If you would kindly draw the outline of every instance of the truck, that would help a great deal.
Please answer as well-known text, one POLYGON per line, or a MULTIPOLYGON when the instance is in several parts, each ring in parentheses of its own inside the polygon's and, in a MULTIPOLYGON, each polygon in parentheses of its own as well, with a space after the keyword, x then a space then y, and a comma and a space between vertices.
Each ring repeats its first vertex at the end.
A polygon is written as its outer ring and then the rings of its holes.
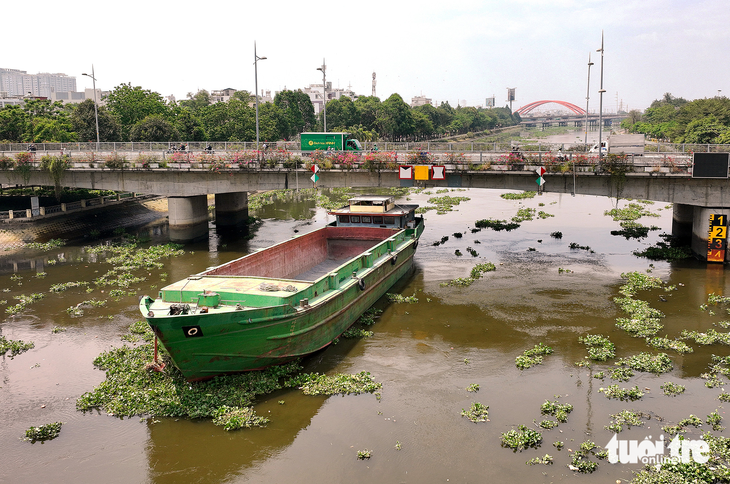
POLYGON ((362 151, 362 147, 359 141, 352 137, 351 133, 339 132, 305 132, 300 134, 301 148, 303 152, 319 150, 328 151, 362 151))
MULTIPOLYGON (((645 139, 644 134, 623 134, 619 135, 610 135, 606 141, 601 142, 601 152, 604 153, 635 155, 642 156, 645 150, 645 139)), ((589 152, 594 153, 598 152, 598 146, 596 143, 589 152)))

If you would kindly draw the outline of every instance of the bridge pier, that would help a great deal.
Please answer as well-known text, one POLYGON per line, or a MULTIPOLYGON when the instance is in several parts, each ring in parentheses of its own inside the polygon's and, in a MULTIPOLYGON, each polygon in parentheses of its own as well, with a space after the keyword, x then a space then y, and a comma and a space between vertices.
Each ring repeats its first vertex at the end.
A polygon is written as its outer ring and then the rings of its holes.
POLYGON ((207 195, 198 195, 186 197, 168 197, 169 232, 171 241, 176 242, 189 241, 202 238, 208 233, 208 214, 207 195))
POLYGON ((217 193, 215 196, 216 227, 228 227, 235 226, 248 219, 248 201, 247 192, 217 193))
MULTIPOLYGON (((690 245, 693 254, 701 260, 707 260, 708 246, 709 218, 711 214, 724 215, 730 217, 730 208, 716 208, 674 203, 673 211, 672 234, 678 241, 681 245, 690 245)), ((730 262, 729 251, 726 250, 725 263, 730 262)))

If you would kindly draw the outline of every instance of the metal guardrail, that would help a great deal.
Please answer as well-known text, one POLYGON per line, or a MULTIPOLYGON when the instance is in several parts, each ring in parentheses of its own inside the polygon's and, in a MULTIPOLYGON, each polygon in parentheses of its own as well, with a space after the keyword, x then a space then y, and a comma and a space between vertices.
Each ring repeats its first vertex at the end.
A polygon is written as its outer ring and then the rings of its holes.
POLYGON ((132 199, 136 199, 141 200, 153 197, 156 195, 146 195, 126 192, 115 195, 111 195, 90 199, 81 200, 59 205, 41 207, 41 215, 33 215, 30 209, 0 211, 0 220, 25 219, 31 218, 38 219, 51 215, 78 211, 97 206, 101 206, 113 201, 132 199))
MULTIPOLYGON (((98 144, 93 143, 35 143, 36 155, 61 153, 72 153, 75 158, 82 157, 81 153, 85 153, 87 158, 95 159, 95 153, 112 153, 116 152, 137 153, 147 153, 161 155, 162 159, 170 159, 176 152, 183 155, 195 152, 201 154, 226 153, 256 150, 256 142, 184 142, 186 149, 182 151, 176 150, 181 143, 139 142, 103 142, 98 144), (205 150, 209 146, 213 152, 205 150)), ((362 142, 365 151, 375 150, 405 152, 409 151, 472 152, 492 152, 509 151, 513 147, 513 142, 457 142, 432 140, 420 142, 362 142)), ((708 144, 678 144, 658 142, 646 142, 645 151, 655 153, 730 152, 730 145, 708 144)), ((587 152, 594 143, 550 143, 539 141, 532 143, 518 143, 523 150, 540 151, 556 151, 560 148, 564 151, 587 152)), ((260 151, 265 152, 284 150, 295 152, 300 150, 300 142, 292 141, 267 142, 267 150, 263 151, 263 143, 259 143, 260 151)), ((29 145, 25 143, 0 143, 0 155, 11 155, 15 153, 29 151, 29 145)))

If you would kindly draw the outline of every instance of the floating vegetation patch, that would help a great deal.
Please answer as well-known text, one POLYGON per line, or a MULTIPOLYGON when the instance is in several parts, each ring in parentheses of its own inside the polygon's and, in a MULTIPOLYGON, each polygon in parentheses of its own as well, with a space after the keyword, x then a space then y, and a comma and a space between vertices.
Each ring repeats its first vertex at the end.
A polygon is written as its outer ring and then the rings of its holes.
POLYGON ((626 208, 615 208, 604 212, 604 215, 612 217, 614 221, 635 221, 644 216, 655 217, 660 217, 660 215, 647 210, 647 208, 637 203, 630 203, 626 208))
POLYGON ((9 351, 11 359, 15 356, 31 349, 35 347, 33 342, 25 342, 21 340, 9 340, 4 337, 0 335, 0 356, 4 356, 9 351))
POLYGON ((362 324, 366 326, 370 326, 373 325, 382 313, 383 311, 377 308, 371 307, 362 314, 358 320, 358 323, 362 324))
POLYGON ((603 428, 619 434, 625 427, 631 428, 645 425, 643 418, 648 420, 651 418, 649 414, 628 410, 623 410, 617 414, 611 414, 611 423, 603 428))
POLYGON ((361 460, 370 459, 372 455, 373 451, 366 449, 362 450, 358 450, 357 453, 357 458, 361 460))
POLYGON ((535 448, 539 447, 542 441, 542 436, 540 432, 529 428, 524 425, 519 425, 517 429, 512 429, 509 431, 501 434, 501 445, 511 449, 515 452, 524 450, 531 447, 535 448))
POLYGON ((67 331, 67 328, 63 327, 55 326, 51 329, 52 334, 56 334, 67 331))
POLYGON ((558 239, 562 239, 563 235, 562 232, 558 231, 557 231, 550 233, 550 235, 553 238, 558 239))
POLYGON ((670 382, 664 382, 660 387, 665 395, 670 396, 676 396, 681 394, 685 392, 685 386, 677 384, 670 382))
POLYGON ((694 349, 682 341, 676 340, 671 340, 665 337, 654 337, 656 338, 647 339, 647 344, 652 347, 658 349, 672 350, 676 351, 681 354, 692 353, 694 349))
POLYGON ((375 332, 359 328, 350 328, 341 334, 342 337, 347 339, 362 338, 368 338, 373 336, 375 332))
POLYGON ((657 375, 671 371, 673 367, 672 361, 666 353, 651 354, 642 352, 642 353, 625 358, 620 359, 615 363, 618 365, 630 368, 637 371, 649 372, 657 375))
POLYGON ((296 376, 288 380, 285 385, 289 387, 297 387, 306 395, 325 395, 373 393, 382 388, 382 383, 376 382, 369 372, 364 371, 357 374, 348 375, 344 374, 327 375, 316 373, 304 373, 296 376))
POLYGON ((615 368, 611 370, 609 376, 611 380, 624 382, 629 380, 630 378, 634 376, 634 372, 631 368, 623 367, 618 367, 620 368, 615 368))
MULTIPOLYGON (((297 362, 236 375, 224 376, 201 382, 187 382, 181 373, 163 353, 166 369, 161 372, 148 369, 153 360, 154 352, 153 344, 145 342, 134 347, 124 346, 104 352, 94 360, 94 365, 106 372, 106 379, 93 390, 85 393, 77 399, 76 408, 81 411, 100 409, 110 414, 121 417, 139 415, 147 415, 155 417, 196 418, 212 418, 222 406, 241 408, 250 406, 258 395, 266 394, 282 388, 281 380, 301 370, 297 362)), ((153 337, 152 332, 147 328, 147 333, 153 337)))
POLYGON ((721 424, 723 418, 716 410, 714 412, 710 413, 707 417, 705 421, 708 425, 711 425, 714 431, 721 431, 725 429, 721 424))
POLYGON ((556 427, 559 425, 559 421, 551 420, 546 419, 541 421, 538 425, 541 428, 548 430, 556 427))
POLYGON ((80 287, 84 287, 89 285, 89 283, 84 281, 72 281, 70 282, 53 284, 49 289, 49 292, 54 293, 59 293, 67 290, 71 288, 80 287))
POLYGON ((532 221, 536 213, 536 209, 524 207, 519 209, 516 215, 511 218, 512 222, 518 223, 526 221, 532 221))
POLYGON ((478 392, 481 385, 474 383, 472 384, 471 384, 465 389, 469 392, 478 392))
POLYGON ((608 338, 602 335, 592 335, 588 335, 579 337, 579 342, 585 344, 587 347, 590 359, 597 361, 605 361, 609 358, 615 358, 615 344, 611 342, 608 338))
POLYGON ((654 246, 651 246, 642 251, 637 250, 632 253, 638 257, 643 257, 652 260, 662 260, 671 261, 692 258, 691 247, 681 245, 676 238, 668 234, 659 234, 664 241, 657 242, 654 246))
POLYGON ((701 345, 708 345, 719 344, 730 345, 730 333, 720 333, 713 329, 709 329, 704 333, 696 331, 691 331, 683 330, 680 336, 684 339, 692 340, 701 345))
POLYGON ((549 465, 553 464, 553 457, 547 454, 546 454, 542 457, 536 457, 531 459, 526 462, 527 465, 549 465))
POLYGON ((573 410, 573 405, 566 403, 561 403, 557 401, 552 401, 546 400, 541 406, 541 413, 544 415, 550 415, 555 417, 559 422, 563 423, 567 422, 568 416, 573 410))
POLYGON ((252 407, 231 407, 224 405, 216 410, 212 415, 214 425, 223 426, 226 431, 236 430, 244 428, 263 427, 269 422, 268 418, 257 415, 252 407))
POLYGON ((469 410, 462 409, 461 416, 465 417, 474 423, 481 422, 489 421, 488 416, 488 407, 478 402, 473 402, 469 410))
POLYGON ((555 215, 543 211, 539 211, 537 214, 537 217, 541 219, 545 219, 553 217, 555 217, 555 215))
POLYGON ((508 222, 504 220, 490 219, 483 219, 475 222, 475 226, 479 228, 489 228, 495 231, 509 231, 514 230, 520 227, 520 223, 508 222))
POLYGON ((504 193, 500 194, 500 197, 507 200, 515 200, 530 199, 535 197, 537 193, 536 191, 526 191, 519 193, 504 193))
POLYGON ((599 464, 589 459, 592 455, 600 459, 606 459, 608 456, 607 451, 603 450, 592 441, 586 441, 580 444, 580 448, 571 455, 571 463, 567 465, 569 469, 576 472, 585 473, 591 473, 595 471, 599 464))
POLYGON ((387 298, 390 302, 401 303, 406 303, 413 304, 418 303, 418 299, 415 295, 415 293, 411 296, 405 296, 398 294, 390 293, 386 293, 387 298))
POLYGON ((526 350, 520 355, 516 357, 515 362, 518 369, 523 370, 542 363, 544 355, 548 355, 553 353, 553 349, 551 347, 543 345, 542 343, 537 343, 533 348, 526 350))
POLYGON ((632 239, 639 239, 647 237, 650 230, 659 230, 659 227, 655 226, 647 227, 635 222, 621 222, 621 230, 612 230, 610 233, 615 236, 624 236, 627 240, 632 239))
POLYGON ((38 242, 34 242, 28 243, 24 245, 25 248, 34 249, 40 250, 46 252, 58 248, 65 246, 66 241, 59 239, 51 239, 50 241, 43 243, 38 242))
POLYGON ((622 278, 627 279, 627 283, 620 287, 619 291, 624 297, 614 297, 614 302, 618 304, 622 311, 628 314, 630 318, 616 318, 616 326, 633 336, 647 338, 655 336, 664 327, 659 321, 664 315, 661 311, 651 308, 647 301, 633 299, 637 292, 662 287, 662 280, 639 272, 621 273, 622 278))
POLYGON ((107 300, 97 300, 93 298, 90 300, 86 300, 79 303, 66 309, 66 312, 73 317, 79 317, 84 314, 83 309, 88 308, 94 308, 103 307, 107 305, 107 300))
POLYGON ((484 273, 491 272, 496 270, 496 266, 490 262, 482 263, 476 265, 471 269, 470 276, 465 278, 459 278, 446 282, 440 283, 441 287, 453 286, 454 287, 465 287, 469 286, 478 279, 480 279, 484 273))
POLYGON ((26 309, 28 305, 29 305, 39 300, 44 298, 45 295, 42 293, 33 293, 29 295, 22 294, 18 296, 14 296, 12 297, 20 302, 15 305, 6 307, 5 312, 10 315, 14 315, 19 313, 26 309))
POLYGON ((60 433, 62 425, 62 422, 55 422, 36 427, 33 426, 26 430, 24 440, 34 443, 37 441, 43 441, 55 439, 60 433))
POLYGON ((447 195, 440 197, 433 197, 428 199, 428 203, 436 205, 437 214, 444 214, 452 210, 454 206, 458 206, 461 202, 465 202, 471 199, 467 197, 452 197, 447 195))
POLYGON ((631 389, 621 388, 617 384, 608 386, 607 388, 600 388, 598 391, 605 394, 607 398, 612 399, 618 399, 624 401, 634 401, 639 399, 643 397, 644 393, 638 389, 638 385, 631 389))
POLYGON ((569 244, 569 248, 573 250, 579 249, 582 250, 589 251, 590 253, 594 253, 589 246, 584 246, 577 244, 579 243, 572 242, 569 244))

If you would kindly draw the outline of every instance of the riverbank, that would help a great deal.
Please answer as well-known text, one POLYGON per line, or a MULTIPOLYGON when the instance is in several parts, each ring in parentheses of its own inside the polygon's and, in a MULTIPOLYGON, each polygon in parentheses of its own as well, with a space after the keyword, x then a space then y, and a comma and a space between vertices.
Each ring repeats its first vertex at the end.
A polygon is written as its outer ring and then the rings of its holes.
POLYGON ((167 198, 161 197, 139 201, 131 200, 114 206, 107 206, 76 213, 70 213, 62 217, 33 220, 21 219, 3 224, 0 228, 0 252, 4 253, 16 251, 22 248, 25 244, 33 242, 44 242, 56 238, 60 238, 68 240, 81 239, 89 236, 92 232, 101 234, 113 232, 118 229, 141 226, 163 219, 167 216, 167 198))

